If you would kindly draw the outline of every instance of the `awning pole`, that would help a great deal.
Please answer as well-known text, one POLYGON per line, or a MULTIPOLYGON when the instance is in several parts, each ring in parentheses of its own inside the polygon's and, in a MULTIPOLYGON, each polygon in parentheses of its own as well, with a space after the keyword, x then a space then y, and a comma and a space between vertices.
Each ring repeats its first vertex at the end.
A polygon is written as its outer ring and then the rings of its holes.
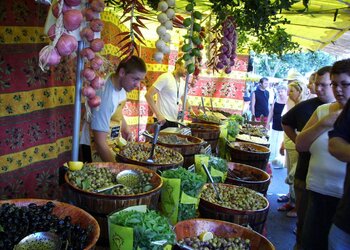
POLYGON ((83 59, 80 54, 82 50, 84 45, 83 41, 78 41, 77 57, 76 74, 75 98, 74 107, 74 118, 73 129, 72 150, 72 161, 78 161, 79 151, 79 135, 80 130, 81 108, 81 94, 82 84, 81 73, 83 66, 83 59))

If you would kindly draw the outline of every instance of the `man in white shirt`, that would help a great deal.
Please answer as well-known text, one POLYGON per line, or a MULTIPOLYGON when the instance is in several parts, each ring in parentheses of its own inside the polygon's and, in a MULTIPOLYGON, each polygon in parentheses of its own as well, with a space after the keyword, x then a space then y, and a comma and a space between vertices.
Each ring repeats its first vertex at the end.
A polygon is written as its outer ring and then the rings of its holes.
POLYGON ((184 94, 185 88, 185 82, 183 78, 185 77, 187 72, 183 61, 179 60, 175 63, 175 68, 173 72, 167 72, 162 74, 158 78, 154 83, 148 90, 145 97, 151 109, 154 114, 157 121, 162 125, 161 129, 165 129, 167 127, 176 127, 179 125, 175 122, 179 119, 178 118, 180 107, 179 109, 180 100, 183 101, 184 94), (157 101, 153 100, 155 95, 157 95, 157 101))

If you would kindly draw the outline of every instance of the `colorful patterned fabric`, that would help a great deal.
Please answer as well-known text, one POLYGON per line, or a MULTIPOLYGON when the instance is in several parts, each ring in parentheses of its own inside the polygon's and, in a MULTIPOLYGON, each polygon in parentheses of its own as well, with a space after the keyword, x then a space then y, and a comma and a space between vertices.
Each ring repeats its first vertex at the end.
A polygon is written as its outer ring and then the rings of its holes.
POLYGON ((48 43, 42 31, 48 9, 47 6, 35 4, 32 0, 22 1, 1 1, 0 6, 0 118, 0 199, 11 198, 31 197, 44 198, 59 198, 58 177, 58 168, 70 158, 73 112, 74 86, 75 75, 73 62, 69 61, 60 64, 54 71, 42 72, 38 66, 38 52, 48 43))
MULTIPOLYGON (((42 72, 38 66, 38 53, 48 42, 43 32, 43 28, 48 10, 48 6, 36 4, 33 0, 21 1, 0 1, 0 195, 0 199, 28 197, 58 199, 60 195, 58 185, 58 170, 60 166, 71 158, 72 129, 74 113, 75 69, 75 59, 66 59, 56 67, 47 72, 42 72)), ((247 67, 247 57, 238 57, 234 72, 229 76, 218 74, 207 74, 202 70, 201 76, 194 86, 190 87, 188 100, 193 105, 197 106, 200 102, 200 96, 213 97, 213 106, 222 110, 232 112, 241 112, 243 105, 242 96, 243 92, 245 72, 247 67)), ((139 136, 153 120, 144 96, 147 90, 147 86, 151 86, 160 74, 173 67, 177 58, 177 48, 173 49, 170 55, 166 56, 161 65, 152 59, 155 51, 154 41, 146 41, 147 46, 141 46, 139 50, 147 65, 148 71, 144 84, 140 89, 128 93, 128 100, 123 112, 136 140, 141 139, 139 136)), ((102 53, 114 67, 120 60, 119 50, 121 37, 115 35, 126 30, 125 26, 119 24, 117 15, 109 12, 103 12, 101 18, 105 24, 102 36, 105 43, 105 47, 102 53)), ((205 98, 206 107, 210 107, 210 99, 205 98)))

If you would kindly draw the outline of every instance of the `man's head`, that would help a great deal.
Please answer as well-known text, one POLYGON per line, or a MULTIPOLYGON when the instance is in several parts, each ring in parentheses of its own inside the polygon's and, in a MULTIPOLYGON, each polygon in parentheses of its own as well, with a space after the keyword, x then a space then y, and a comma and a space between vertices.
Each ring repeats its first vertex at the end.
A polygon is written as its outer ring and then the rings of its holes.
POLYGON ((307 86, 310 91, 311 94, 316 94, 315 87, 314 82, 315 84, 316 76, 316 72, 315 72, 311 74, 309 78, 309 81, 307 86))
POLYGON ((325 103, 328 103, 334 101, 334 95, 331 86, 330 72, 332 67, 330 66, 326 66, 316 71, 316 75, 315 84, 314 82, 316 94, 321 101, 325 103))
POLYGON ((350 97, 350 59, 347 59, 335 62, 332 68, 330 73, 332 89, 333 89, 334 95, 336 99, 341 105, 345 106, 345 105, 347 101, 350 97))
POLYGON ((120 83, 120 87, 124 88, 127 92, 129 92, 134 89, 139 87, 140 86, 140 82, 145 78, 146 72, 147 70, 145 62, 140 58, 136 56, 132 56, 129 58, 127 58, 121 61, 118 66, 116 70, 116 74, 118 77, 120 83))
POLYGON ((187 73, 187 71, 183 60, 181 59, 180 59, 176 61, 175 65, 174 74, 179 77, 185 77, 187 73))
POLYGON ((268 87, 269 83, 267 78, 264 77, 260 79, 259 82, 260 88, 264 90, 268 87))

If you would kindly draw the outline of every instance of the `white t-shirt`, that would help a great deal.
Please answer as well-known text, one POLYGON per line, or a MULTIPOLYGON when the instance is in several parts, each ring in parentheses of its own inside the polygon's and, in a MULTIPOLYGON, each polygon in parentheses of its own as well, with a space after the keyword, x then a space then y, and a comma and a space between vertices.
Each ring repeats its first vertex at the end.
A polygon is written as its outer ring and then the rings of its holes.
MULTIPOLYGON (((346 163, 340 161, 331 155, 328 150, 328 130, 326 132, 320 135, 312 144, 310 148, 311 157, 309 164, 309 168, 306 181, 306 187, 307 189, 321 194, 339 198, 343 197, 343 191, 344 181, 346 173, 346 163)), ((329 108, 331 104, 325 104, 318 107, 315 111, 319 120, 325 116, 329 114, 329 108)))
POLYGON ((159 111, 167 120, 172 121, 176 121, 178 116, 179 106, 181 99, 184 94, 185 83, 180 77, 180 82, 176 81, 172 73, 168 72, 169 73, 164 73, 158 77, 156 81, 153 85, 159 92, 157 97, 156 106, 159 111))
MULTIPOLYGON (((110 133, 110 121, 112 116, 115 112, 119 104, 125 100, 126 100, 126 92, 124 89, 116 90, 112 82, 110 76, 106 82, 104 89, 99 89, 101 90, 96 91, 96 95, 101 96, 101 103, 99 107, 91 109, 92 114, 90 124, 91 129, 98 131, 110 133)), ((87 121, 84 121, 80 142, 80 144, 90 145, 90 138, 89 125, 87 121)))

